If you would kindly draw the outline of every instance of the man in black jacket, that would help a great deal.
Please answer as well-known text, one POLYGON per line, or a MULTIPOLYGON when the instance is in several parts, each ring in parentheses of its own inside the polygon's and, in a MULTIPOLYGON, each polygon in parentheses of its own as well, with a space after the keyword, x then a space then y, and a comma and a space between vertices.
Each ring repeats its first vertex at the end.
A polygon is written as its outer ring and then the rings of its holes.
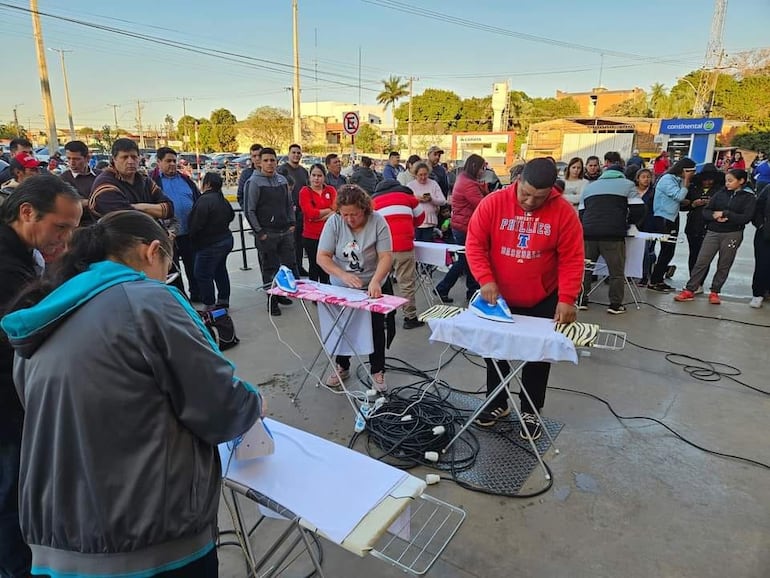
POLYGON ((309 176, 307 170, 299 164, 302 157, 302 150, 300 145, 295 143, 290 145, 289 149, 288 162, 278 167, 277 172, 287 178, 291 178, 294 184, 291 190, 292 201, 294 205, 295 217, 294 241, 296 266, 301 276, 308 276, 308 272, 303 268, 303 244, 302 240, 303 222, 303 217, 299 203, 299 191, 309 184, 309 176))
MULTIPOLYGON (((623 304, 625 284, 625 239, 629 223, 638 224, 643 220, 645 212, 644 201, 639 197, 634 183, 625 178, 621 159, 620 163, 607 168, 598 179, 586 185, 581 195, 579 210, 584 232, 585 259, 595 262, 601 255, 606 262, 610 280, 609 292, 610 304, 606 312, 612 314, 622 314, 627 311, 623 304)), ((593 273, 587 270, 584 277, 583 290, 577 309, 587 310, 587 296, 590 291, 593 273)))
MULTIPOLYGON (((54 175, 32 176, 20 184, 4 206, 0 231, 0 307, 4 311, 23 287, 37 278, 44 269, 44 255, 57 255, 62 252, 69 238, 79 223, 82 214, 81 199, 74 189, 54 175)), ((31 555, 22 538, 18 515, 18 478, 23 419, 23 411, 15 390, 13 380, 13 351, 4 336, 0 341, 0 575, 14 578, 27 577, 30 571, 31 555)))
POLYGON ((242 210, 245 208, 244 203, 244 197, 246 188, 246 184, 253 173, 259 170, 260 164, 260 153, 263 148, 262 144, 256 143, 251 145, 249 152, 251 165, 242 171, 239 177, 237 185, 237 200, 242 210))

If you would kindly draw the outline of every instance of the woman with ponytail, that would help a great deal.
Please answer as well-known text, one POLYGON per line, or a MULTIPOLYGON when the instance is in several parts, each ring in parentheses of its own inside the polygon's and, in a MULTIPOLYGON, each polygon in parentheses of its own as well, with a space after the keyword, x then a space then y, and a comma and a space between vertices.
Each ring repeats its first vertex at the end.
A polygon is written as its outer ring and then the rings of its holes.
POLYGON ((19 503, 22 529, 32 551, 32 575, 109 575, 217 577, 217 558, 214 543, 221 477, 218 444, 244 434, 261 415, 262 399, 253 387, 234 376, 234 368, 219 352, 197 314, 177 290, 164 284, 171 262, 172 247, 168 235, 152 218, 138 211, 118 211, 103 217, 96 225, 76 231, 62 260, 19 297, 1 324, 15 350, 15 386, 26 412, 22 440, 19 503))

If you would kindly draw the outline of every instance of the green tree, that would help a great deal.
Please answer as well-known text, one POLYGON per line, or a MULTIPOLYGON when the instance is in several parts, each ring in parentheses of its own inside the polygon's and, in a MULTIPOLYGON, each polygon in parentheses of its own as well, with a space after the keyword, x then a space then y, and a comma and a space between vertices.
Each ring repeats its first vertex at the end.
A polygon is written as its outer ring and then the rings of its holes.
MULTIPOLYGON (((197 144, 198 146, 198 150, 202 153, 214 152, 213 139, 213 135, 214 127, 210 120, 205 118, 201 118, 197 120, 198 136, 197 144)), ((194 127, 192 132, 189 146, 190 150, 195 150, 196 143, 195 138, 194 127)))
POLYGON ((170 114, 166 114, 164 120, 164 127, 167 139, 170 140, 175 140, 179 137, 174 129, 175 122, 173 118, 170 114))
POLYGON ((212 126, 210 143, 213 150, 225 152, 237 150, 237 119, 228 109, 220 108, 211 112, 210 121, 212 126))
POLYGON ((117 129, 113 132, 110 125, 104 125, 100 131, 95 131, 93 135, 94 142, 99 150, 103 152, 110 152, 112 145, 119 135, 117 129))
POLYGON ((194 146, 194 132, 195 124, 198 119, 189 115, 185 115, 180 118, 177 123, 177 132, 180 139, 183 140, 185 149, 186 148, 194 146))
POLYGON ((293 127, 292 118, 288 110, 267 106, 263 106, 252 111, 245 120, 240 123, 240 127, 252 142, 260 142, 265 146, 279 150, 289 145, 293 137, 293 127))
POLYGON ((379 104, 383 105, 386 111, 386 113, 389 106, 395 122, 395 106, 398 100, 408 96, 408 83, 404 82, 400 76, 390 76, 387 80, 383 80, 383 89, 378 95, 376 99, 379 104))
POLYGON ((17 125, 12 122, 8 124, 0 124, 0 138, 9 139, 15 138, 19 136, 26 137, 26 131, 21 125, 17 125))
POLYGON ((668 115, 669 106, 669 102, 667 90, 662 83, 656 82, 651 86, 649 98, 649 107, 651 110, 654 117, 660 117, 668 115))
POLYGON ((386 140, 382 137, 380 132, 370 124, 366 123, 361 126, 355 137, 355 144, 358 151, 371 153, 382 154, 386 149, 388 144, 386 140))
POLYGON ((492 130, 493 114, 491 100, 491 95, 483 98, 479 98, 475 97, 463 99, 456 127, 457 131, 478 132, 486 132, 492 130))
POLYGON ((645 94, 640 94, 636 96, 621 102, 611 107, 606 114, 610 116, 650 117, 650 110, 648 104, 647 99, 645 94))
POLYGON ((757 151, 761 150, 766 151, 770 151, 770 128, 760 129, 759 130, 755 127, 749 127, 735 136, 730 143, 733 146, 747 149, 757 151))
MULTIPOLYGON (((427 89, 421 94, 413 97, 412 102, 413 113, 412 120, 414 134, 445 134, 457 129, 457 123, 461 116, 462 100, 457 94, 451 91, 435 89, 427 89)), ((402 135, 408 132, 408 103, 403 103, 396 108, 395 115, 399 122, 397 132, 402 135)))

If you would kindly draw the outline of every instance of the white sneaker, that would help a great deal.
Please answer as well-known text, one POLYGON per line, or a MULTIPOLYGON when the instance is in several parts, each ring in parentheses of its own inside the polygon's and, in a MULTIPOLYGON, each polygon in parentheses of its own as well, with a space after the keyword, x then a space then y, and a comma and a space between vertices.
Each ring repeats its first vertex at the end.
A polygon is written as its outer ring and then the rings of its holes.
POLYGON ((695 295, 701 294, 705 293, 704 292, 702 285, 700 286, 698 286, 694 292, 695 295))
POLYGON ((759 296, 760 297, 753 297, 748 305, 752 308, 758 309, 762 307, 763 301, 763 297, 759 296))

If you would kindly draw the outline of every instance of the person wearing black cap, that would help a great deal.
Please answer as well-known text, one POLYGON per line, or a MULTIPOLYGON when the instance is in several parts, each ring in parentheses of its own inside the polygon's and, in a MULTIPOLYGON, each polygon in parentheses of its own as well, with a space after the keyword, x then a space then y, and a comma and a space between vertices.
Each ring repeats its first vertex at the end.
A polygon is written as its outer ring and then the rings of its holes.
MULTIPOLYGON (((689 273, 692 274, 701 247, 706 234, 706 223, 703 217, 703 210, 714 193, 724 186, 725 178, 724 173, 718 170, 713 163, 705 163, 692 179, 687 196, 681 203, 681 209, 687 213, 685 232, 688 240, 689 250, 688 263, 689 273)), ((702 287, 698 287, 695 291, 696 294, 702 292, 702 287)), ((705 276, 709 274, 707 268, 705 276)))
MULTIPOLYGON (((609 292, 610 304, 606 312, 616 315, 625 313, 627 308, 623 305, 625 284, 625 240, 629 223, 638 224, 644 219, 645 206, 633 182, 625 177, 623 162, 617 153, 606 153, 615 164, 606 168, 597 180, 589 183, 582 191, 578 209, 583 228, 585 258, 595 263, 600 256, 604 257, 609 275, 609 292)), ((587 294, 590 293, 593 271, 585 271, 583 283, 583 293, 578 304, 578 309, 587 309, 587 294)))
POLYGON ((662 242, 660 252, 651 276, 648 288, 655 291, 667 293, 674 289, 663 281, 674 254, 680 224, 679 219, 680 203, 687 197, 690 183, 694 175, 696 164, 692 159, 685 157, 676 162, 667 172, 660 177, 656 184, 653 206, 656 227, 658 233, 669 235, 672 242, 662 242))

